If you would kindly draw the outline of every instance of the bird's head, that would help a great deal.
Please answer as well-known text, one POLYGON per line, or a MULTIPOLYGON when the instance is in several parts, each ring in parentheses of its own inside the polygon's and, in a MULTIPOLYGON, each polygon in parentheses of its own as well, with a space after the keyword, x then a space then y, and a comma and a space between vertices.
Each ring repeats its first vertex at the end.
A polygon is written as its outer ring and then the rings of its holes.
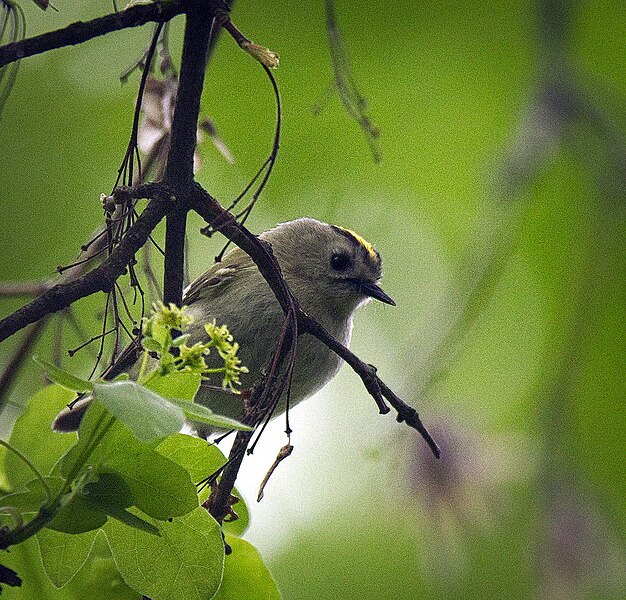
POLYGON ((286 280, 306 310, 315 315, 321 306, 328 312, 337 312, 343 316, 351 314, 357 307, 372 298, 388 304, 395 305, 394 301, 383 290, 379 284, 382 274, 382 264, 380 254, 371 244, 353 231, 308 218, 301 218, 278 226, 261 236, 271 243, 286 280))

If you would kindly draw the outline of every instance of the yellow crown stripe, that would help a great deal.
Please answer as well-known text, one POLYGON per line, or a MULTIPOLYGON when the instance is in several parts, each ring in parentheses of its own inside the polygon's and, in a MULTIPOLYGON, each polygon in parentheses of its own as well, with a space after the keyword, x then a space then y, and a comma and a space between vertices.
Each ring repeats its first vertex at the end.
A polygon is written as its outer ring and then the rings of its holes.
POLYGON ((342 227, 338 228, 342 230, 351 235, 358 243, 360 245, 365 248, 368 253, 372 259, 378 259, 378 254, 375 249, 373 245, 362 237, 353 231, 349 229, 342 227))

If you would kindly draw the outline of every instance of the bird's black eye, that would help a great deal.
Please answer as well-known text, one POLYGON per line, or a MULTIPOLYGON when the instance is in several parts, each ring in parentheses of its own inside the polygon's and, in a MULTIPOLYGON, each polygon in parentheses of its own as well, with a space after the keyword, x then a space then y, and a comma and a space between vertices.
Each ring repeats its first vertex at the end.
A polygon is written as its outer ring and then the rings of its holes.
POLYGON ((331 260, 331 266, 334 270, 339 271, 343 271, 347 269, 350 265, 351 261, 350 257, 345 254, 337 253, 332 255, 331 260))

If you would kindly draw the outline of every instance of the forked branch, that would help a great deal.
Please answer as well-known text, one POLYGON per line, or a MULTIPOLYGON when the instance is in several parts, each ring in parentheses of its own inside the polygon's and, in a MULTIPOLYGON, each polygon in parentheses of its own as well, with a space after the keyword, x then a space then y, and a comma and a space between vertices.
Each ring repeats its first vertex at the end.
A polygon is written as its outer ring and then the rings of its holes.
MULTIPOLYGON (((123 196, 151 198, 148 205, 104 261, 97 267, 73 281, 55 285, 34 300, 0 322, 0 341, 32 323, 69 306, 75 301, 99 291, 109 292, 134 260, 135 253, 145 244, 160 221, 167 216, 165 277, 165 300, 179 303, 182 296, 182 265, 186 214, 190 210, 197 212, 209 225, 211 230, 219 232, 249 255, 272 290, 286 315, 286 319, 268 376, 254 389, 251 407, 246 416, 249 423, 257 426, 269 419, 287 383, 280 367, 282 363, 293 366, 297 336, 304 333, 315 336, 350 365, 360 378, 382 413, 390 412, 387 402, 397 411, 397 421, 404 421, 419 432, 437 458, 440 450, 423 425, 416 411, 399 398, 378 376, 374 367, 365 363, 327 332, 318 322, 303 311, 285 281, 270 245, 251 233, 227 210, 195 181, 193 175, 193 156, 207 52, 210 45, 216 13, 223 8, 217 0, 162 0, 151 4, 135 6, 119 13, 84 23, 77 23, 64 29, 0 48, 0 65, 55 48, 78 43, 108 32, 153 21, 163 22, 185 11, 187 18, 180 78, 164 182, 114 190, 112 202, 123 202, 123 196)), ((244 452, 252 438, 252 433, 239 433, 229 463, 223 472, 211 510, 220 521, 226 513, 231 493, 244 452)), ((220 24, 231 23, 221 15, 220 24)), ((278 135, 274 145, 278 149, 278 135)))

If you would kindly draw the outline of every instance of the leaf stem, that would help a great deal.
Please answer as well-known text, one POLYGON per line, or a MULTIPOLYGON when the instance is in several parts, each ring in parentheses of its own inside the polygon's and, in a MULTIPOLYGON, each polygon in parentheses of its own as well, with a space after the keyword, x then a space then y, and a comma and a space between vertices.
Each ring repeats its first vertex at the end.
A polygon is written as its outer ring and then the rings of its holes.
POLYGON ((147 350, 145 351, 144 351, 141 365, 139 374, 137 380, 139 384, 145 385, 146 382, 147 384, 147 379, 144 379, 145 371, 147 366, 149 354, 147 350))
POLYGON ((56 500, 69 491, 72 482, 80 472, 89 457, 106 434, 115 421, 115 417, 111 416, 108 422, 101 428, 103 420, 109 415, 108 410, 102 414, 97 423, 92 438, 87 443, 82 456, 77 460, 67 476, 64 484, 58 494, 56 500))
POLYGON ((0 445, 4 447, 9 451, 13 453, 21 460, 31 469, 38 479, 42 484, 46 492, 47 499, 47 503, 50 503, 52 498, 52 491, 49 485, 40 472, 28 458, 18 450, 7 442, 1 439, 0 440, 0 445))
POLYGON ((87 443, 86 448, 81 457, 76 461, 65 480, 64 484, 53 499, 52 492, 48 484, 31 462, 17 450, 1 439, 0 444, 20 457, 33 470, 44 486, 48 496, 47 501, 39 510, 36 516, 24 526, 8 531, 0 531, 0 550, 22 542, 33 536, 50 522, 58 513, 62 497, 70 491, 71 485, 83 467, 88 458, 115 421, 115 417, 111 417, 105 425, 101 427, 103 420, 109 415, 106 411, 99 419, 91 439, 87 443))

